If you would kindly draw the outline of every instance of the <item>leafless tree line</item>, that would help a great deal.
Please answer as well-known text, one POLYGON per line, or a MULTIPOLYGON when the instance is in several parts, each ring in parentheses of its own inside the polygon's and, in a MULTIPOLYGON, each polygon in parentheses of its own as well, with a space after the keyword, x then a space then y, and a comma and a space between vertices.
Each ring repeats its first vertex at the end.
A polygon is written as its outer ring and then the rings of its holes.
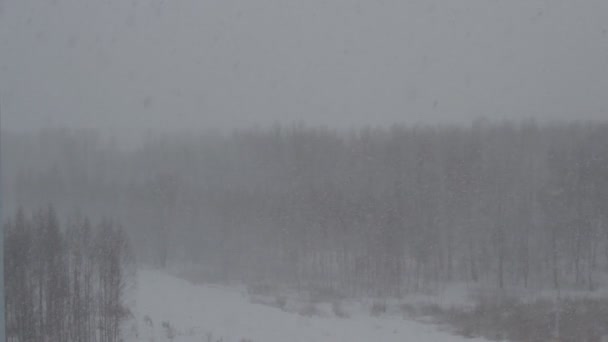
POLYGON ((608 271, 608 122, 583 123, 491 123, 479 121, 469 126, 399 126, 344 131, 299 125, 241 130, 228 135, 172 136, 151 138, 138 148, 126 149, 101 141, 93 134, 74 131, 44 131, 37 135, 4 135, 3 151, 10 169, 4 170, 4 188, 13 191, 16 202, 31 207, 51 198, 57 200, 60 208, 72 208, 75 204, 100 215, 118 217, 127 224, 139 259, 162 266, 185 262, 197 264, 207 280, 259 283, 272 282, 302 288, 341 292, 351 295, 398 295, 406 292, 433 290, 453 281, 476 282, 501 288, 522 287, 539 289, 565 287, 594 290, 608 271))
POLYGON ((109 221, 104 221, 93 227, 87 218, 75 219, 62 228, 53 207, 28 216, 21 209, 5 225, 6 238, 5 263, 7 341, 31 342, 38 341, 76 341, 119 342, 121 323, 128 317, 129 311, 125 304, 125 290, 130 280, 132 260, 126 236, 119 226, 109 221))

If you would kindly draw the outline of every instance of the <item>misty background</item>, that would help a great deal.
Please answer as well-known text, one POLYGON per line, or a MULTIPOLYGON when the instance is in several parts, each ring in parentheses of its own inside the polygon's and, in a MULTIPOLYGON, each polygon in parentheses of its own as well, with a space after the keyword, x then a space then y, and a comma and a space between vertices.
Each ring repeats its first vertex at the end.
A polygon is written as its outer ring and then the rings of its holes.
MULTIPOLYGON (((227 335, 243 337, 232 317, 243 315, 265 317, 253 303, 273 307, 280 316, 264 323, 273 327, 294 316, 348 319, 363 310, 366 329, 375 337, 383 317, 431 317, 459 335, 509 341, 597 341, 608 334, 608 8, 607 1, 380 0, 234 1, 173 0, 0 0, 1 189, 6 237, 7 330, 11 341, 71 341, 132 342, 163 335, 170 341, 184 331, 196 342, 225 323, 212 324, 216 311, 181 315, 183 307, 227 308, 227 335), (213 287, 242 286, 236 310, 219 297, 211 306, 204 296, 186 294, 175 278, 188 279, 203 294, 213 287), (167 304, 178 306, 180 315, 171 315, 178 329, 165 319, 167 304), (187 305, 158 300, 180 292, 187 305), (126 337, 121 326, 143 323, 126 337), (145 299, 131 304, 129 288, 145 299), (454 294, 461 306, 442 301, 454 294), (410 298, 426 298, 427 303, 410 302, 410 298), (199 321, 207 322, 206 330, 197 330, 199 321), (194 327, 179 316, 197 320, 194 327), (161 325, 148 324, 163 316, 161 325)), ((314 331, 308 324, 280 336, 282 341, 314 331)), ((401 336, 417 339, 406 323, 401 336)), ((346 329, 361 339, 367 338, 351 327, 346 329)), ((394 338, 400 337, 396 329, 384 329, 394 338)), ((345 330, 332 320, 331 330, 345 330)))
POLYGON ((478 118, 600 119, 608 116, 605 92, 608 87, 608 3, 601 0, 578 2, 563 0, 529 1, 496 1, 468 0, 456 2, 432 0, 390 1, 285 1, 273 0, 246 1, 150 0, 146 1, 2 0, 0 4, 0 87, 3 129, 24 131, 46 127, 94 127, 116 137, 135 142, 146 132, 191 131, 245 127, 255 124, 290 123, 296 121, 349 128, 367 124, 465 122, 478 118))

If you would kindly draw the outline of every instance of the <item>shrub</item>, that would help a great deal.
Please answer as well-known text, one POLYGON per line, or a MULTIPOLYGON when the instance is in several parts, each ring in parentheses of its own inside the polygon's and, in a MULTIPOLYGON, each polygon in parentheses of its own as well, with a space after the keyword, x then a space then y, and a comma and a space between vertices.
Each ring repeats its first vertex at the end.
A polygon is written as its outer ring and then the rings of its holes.
POLYGON ((335 316, 341 318, 349 318, 350 316, 345 310, 342 305, 341 302, 337 301, 333 301, 335 302, 332 302, 332 310, 335 316))
POLYGON ((326 287, 321 287, 313 289, 310 293, 310 301, 316 303, 327 302, 331 302, 344 299, 346 297, 343 293, 338 290, 332 288, 326 287))
POLYGON ((252 295, 269 296, 277 292, 277 287, 273 285, 266 283, 257 283, 259 284, 248 285, 247 290, 248 294, 252 295))
POLYGON ((165 336, 171 341, 176 337, 176 333, 175 329, 171 324, 169 321, 163 321, 162 324, 162 326, 165 332, 165 336))
POLYGON ((320 312, 316 305, 312 303, 309 303, 300 309, 298 313, 303 316, 310 317, 315 316, 319 316, 320 312))
POLYGON ((277 296, 275 299, 275 306, 280 309, 284 311, 286 308, 287 302, 287 298, 284 296, 277 296))
POLYGON ((378 316, 386 313, 387 311, 387 306, 386 302, 380 301, 374 301, 370 309, 370 312, 372 316, 378 316))

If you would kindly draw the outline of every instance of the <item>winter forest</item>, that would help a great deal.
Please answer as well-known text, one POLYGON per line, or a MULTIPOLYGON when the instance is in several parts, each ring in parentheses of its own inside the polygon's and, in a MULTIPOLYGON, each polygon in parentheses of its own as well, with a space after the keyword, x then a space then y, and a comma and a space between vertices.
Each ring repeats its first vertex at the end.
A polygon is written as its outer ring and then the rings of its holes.
MULTIPOLYGON (((59 317, 76 330, 68 334, 86 333, 92 319, 114 328, 114 322, 106 320, 106 305, 115 309, 127 270, 126 236, 103 218, 112 217, 124 226, 139 264, 185 273, 211 283, 247 285, 254 289, 277 287, 341 297, 397 298, 412 293, 434 294, 454 283, 478 284, 493 290, 572 290, 593 292, 606 286, 608 267, 608 124, 579 122, 539 124, 533 121, 494 123, 481 120, 467 126, 397 126, 343 131, 298 125, 238 130, 229 135, 167 136, 150 137, 140 148, 123 149, 89 131, 45 130, 35 134, 2 134, 4 188, 11 192, 6 208, 43 208, 50 203, 55 207, 27 217, 20 210, 8 224, 7 272, 16 276, 8 278, 9 309, 13 299, 52 300, 42 306, 31 303, 29 319, 45 320, 52 310, 63 310, 72 305, 78 314, 59 317), (41 242, 57 244, 55 248, 35 248, 41 242), (65 218, 65 229, 58 228, 57 217, 65 218), (96 303, 100 308, 82 307, 83 303, 96 303), (91 221, 80 216, 90 212, 91 221), (112 258, 96 257, 100 252, 112 258), (87 300, 94 293, 99 299, 87 300), (28 248, 36 254, 22 253, 28 248)), ((15 311, 10 323, 27 314, 15 311)))
POLYGON ((471 0, 94 0, 0 0, 0 238, 0 276, 0 342, 608 342, 608 0, 539 0, 529 1, 471 0))
POLYGON ((14 193, 12 207, 42 208, 50 202, 67 218, 75 209, 102 217, 114 217, 128 229, 139 261, 163 267, 187 263, 199 265, 201 272, 222 282, 277 282, 299 287, 317 286, 356 295, 361 293, 394 296, 413 291, 433 290, 450 281, 482 282, 498 287, 595 289, 608 269, 608 125, 579 123, 539 125, 533 122, 494 124, 477 122, 470 127, 396 126, 386 129, 365 128, 354 132, 339 132, 323 128, 295 126, 237 131, 230 136, 164 137, 150 140, 140 148, 127 151, 101 142, 88 132, 46 131, 34 136, 4 135, 2 143, 5 153, 4 188, 14 193))
POLYGON ((133 267, 127 240, 122 229, 107 221, 101 223, 93 229, 87 218, 75 219, 67 228, 61 229, 55 210, 51 207, 28 218, 20 208, 13 220, 5 224, 5 274, 7 325, 8 341, 91 341, 110 342, 119 341, 121 325, 124 319, 128 317, 128 309, 125 305, 125 292, 133 267))

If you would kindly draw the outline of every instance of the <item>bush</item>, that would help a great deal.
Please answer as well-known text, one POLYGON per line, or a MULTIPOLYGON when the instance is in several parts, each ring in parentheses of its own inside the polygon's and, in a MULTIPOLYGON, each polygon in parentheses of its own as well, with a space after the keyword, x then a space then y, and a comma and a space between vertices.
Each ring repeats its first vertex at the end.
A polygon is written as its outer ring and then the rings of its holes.
POLYGON ((301 308, 298 313, 303 316, 309 317, 316 316, 320 316, 320 312, 316 305, 312 303, 310 303, 301 308))
POLYGON ((169 321, 163 321, 162 324, 162 326, 165 332, 165 336, 171 341, 176 337, 176 333, 175 329, 171 324, 169 321))
POLYGON ((316 303, 328 302, 332 302, 346 298, 344 294, 338 290, 332 288, 326 287, 319 287, 321 288, 316 288, 311 291, 310 296, 310 301, 316 303))
POLYGON ((284 296, 277 296, 275 299, 275 306, 280 309, 284 311, 286 308, 287 302, 287 298, 284 296))
POLYGON ((387 310, 387 306, 386 302, 380 301, 374 301, 370 309, 370 314, 373 316, 379 316, 383 314, 386 314, 387 310))
MULTIPOLYGON (((454 327, 454 332, 460 335, 468 337, 482 337, 493 340, 500 340, 504 339, 516 342, 537 342, 550 341, 554 334, 555 320, 555 303, 551 300, 538 300, 531 302, 518 301, 511 298, 485 296, 483 300, 479 301, 473 309, 444 309, 431 305, 424 308, 409 306, 401 306, 409 311, 421 315, 430 314, 435 318, 454 327)), ((561 341, 575 342, 582 341, 600 341, 601 335, 608 333, 608 299, 562 299, 560 306, 560 331, 561 341)))
POLYGON ((349 318, 350 316, 345 310, 342 305, 341 302, 337 301, 333 301, 335 302, 332 302, 332 310, 335 316, 341 318, 349 318))
POLYGON ((252 295, 261 296, 269 296, 277 292, 277 287, 273 285, 266 283, 260 283, 258 284, 248 285, 247 290, 248 294, 252 295))

